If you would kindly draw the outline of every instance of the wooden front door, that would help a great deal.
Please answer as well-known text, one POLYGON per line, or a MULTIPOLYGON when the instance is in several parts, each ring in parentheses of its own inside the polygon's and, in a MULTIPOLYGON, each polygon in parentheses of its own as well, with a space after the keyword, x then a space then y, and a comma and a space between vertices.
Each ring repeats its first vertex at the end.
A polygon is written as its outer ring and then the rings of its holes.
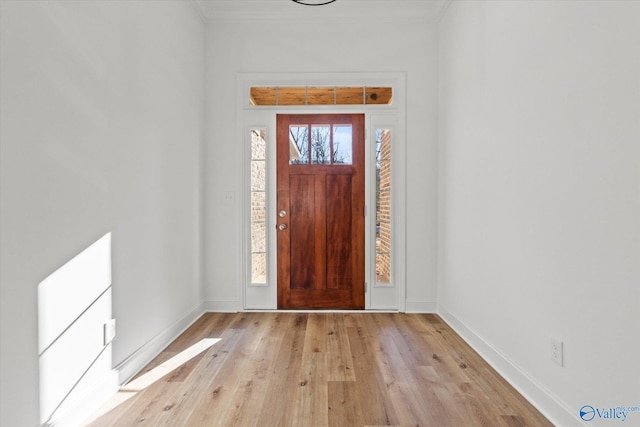
POLYGON ((277 115, 277 240, 278 308, 293 309, 364 309, 364 114, 343 115, 277 115))

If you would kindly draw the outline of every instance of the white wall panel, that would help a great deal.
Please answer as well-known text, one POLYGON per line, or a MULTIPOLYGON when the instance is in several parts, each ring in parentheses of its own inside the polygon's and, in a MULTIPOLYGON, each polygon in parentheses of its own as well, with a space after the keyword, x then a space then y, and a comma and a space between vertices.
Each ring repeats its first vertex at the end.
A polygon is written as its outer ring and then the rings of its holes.
POLYGON ((545 407, 561 426, 568 416, 577 425, 583 404, 601 408, 637 405, 640 400, 640 342, 637 338, 640 328, 640 196, 638 189, 640 165, 640 3, 618 1, 560 2, 453 2, 439 26, 440 249, 438 301, 446 312, 520 371, 558 403, 557 407, 545 407), (550 361, 550 337, 564 341, 564 367, 550 361))
MULTIPOLYGON (((200 188, 199 155, 202 140, 204 24, 193 7, 183 2, 149 1, 110 2, 112 1, 0 1, 0 174, 1 378, 0 424, 4 426, 33 426, 39 424, 38 284, 101 237, 111 232, 111 271, 93 270, 71 275, 53 288, 44 285, 42 292, 47 293, 43 321, 43 343, 47 343, 69 319, 78 315, 78 308, 93 296, 92 286, 103 288, 112 276, 112 298, 98 301, 69 331, 100 347, 102 339, 101 321, 113 314, 118 323, 117 337, 112 346, 113 354, 96 362, 101 372, 90 372, 85 378, 109 375, 109 370, 200 304, 199 251, 200 188), (59 292, 78 298, 74 305, 59 292)), ((41 357, 42 367, 63 366, 63 355, 55 354, 65 335, 41 357)), ((43 390, 43 422, 62 396, 55 390, 43 390)), ((39 379, 57 373, 51 370, 39 379)))

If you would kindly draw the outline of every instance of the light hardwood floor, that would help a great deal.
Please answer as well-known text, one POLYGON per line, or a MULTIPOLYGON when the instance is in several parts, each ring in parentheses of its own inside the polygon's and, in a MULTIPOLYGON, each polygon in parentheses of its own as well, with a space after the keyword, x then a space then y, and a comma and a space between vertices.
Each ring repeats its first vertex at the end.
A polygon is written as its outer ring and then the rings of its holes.
POLYGON ((549 426, 553 425, 507 383, 445 323, 435 314, 361 313, 283 313, 209 313, 204 315, 168 347, 139 374, 138 379, 158 367, 164 368, 173 357, 205 338, 222 338, 218 342, 145 388, 121 391, 112 401, 128 399, 87 424, 93 427, 110 426, 370 426, 376 425, 454 427, 492 426, 549 426))

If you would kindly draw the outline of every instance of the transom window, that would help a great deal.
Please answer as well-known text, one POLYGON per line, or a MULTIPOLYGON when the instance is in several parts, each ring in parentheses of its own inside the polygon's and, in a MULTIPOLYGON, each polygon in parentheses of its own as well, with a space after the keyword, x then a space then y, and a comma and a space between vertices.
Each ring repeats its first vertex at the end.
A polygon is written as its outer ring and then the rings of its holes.
POLYGON ((294 106, 343 105, 391 105, 393 97, 392 87, 322 87, 314 86, 292 87, 277 87, 250 87, 249 104, 255 106, 294 106))

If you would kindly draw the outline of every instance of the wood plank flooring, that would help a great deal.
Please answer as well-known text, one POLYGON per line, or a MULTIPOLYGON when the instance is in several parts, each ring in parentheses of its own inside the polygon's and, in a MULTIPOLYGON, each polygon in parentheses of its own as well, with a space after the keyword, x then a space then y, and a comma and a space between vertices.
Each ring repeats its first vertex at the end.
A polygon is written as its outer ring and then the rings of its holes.
POLYGON ((170 345, 136 377, 152 375, 155 367, 167 367, 175 355, 206 338, 222 338, 218 342, 141 390, 126 387, 86 425, 91 427, 120 426, 425 426, 444 427, 505 426, 553 426, 550 422, 520 395, 435 314, 363 313, 206 313, 170 345))

